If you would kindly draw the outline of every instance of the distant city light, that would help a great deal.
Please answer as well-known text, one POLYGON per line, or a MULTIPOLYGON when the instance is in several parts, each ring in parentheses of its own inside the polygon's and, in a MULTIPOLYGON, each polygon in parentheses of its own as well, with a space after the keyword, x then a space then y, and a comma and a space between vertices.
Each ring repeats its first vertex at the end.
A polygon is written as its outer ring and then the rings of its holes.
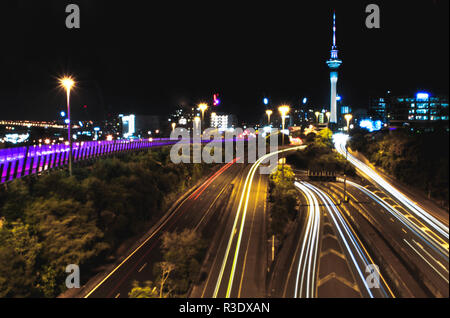
POLYGON ((416 95, 416 99, 419 100, 428 100, 429 98, 429 93, 423 92, 418 92, 416 95))
POLYGON ((123 134, 123 135, 125 139, 132 137, 135 132, 135 115, 131 115, 127 116, 122 116, 122 120, 123 128, 128 130, 123 134))
POLYGON ((62 116, 60 117, 65 117, 66 115, 65 111, 61 111, 60 115, 62 116))
POLYGON ((342 97, 338 95, 336 98, 337 101, 341 101, 342 99, 342 97))
POLYGON ((304 98, 303 99, 303 104, 306 104, 308 100, 306 97, 304 98))
POLYGON ((361 128, 364 128, 370 131, 371 132, 380 130, 382 128, 383 124, 380 120, 375 121, 368 119, 362 119, 359 124, 361 128))
POLYGON ((70 120, 69 119, 65 119, 65 123, 68 124, 70 123, 70 120))
POLYGON ((4 141, 7 142, 14 144, 21 143, 25 142, 29 137, 29 134, 6 134, 4 138, 4 141))
POLYGON ((218 106, 220 103, 221 102, 219 98, 219 94, 214 94, 213 97, 214 101, 213 105, 216 106, 218 106))
POLYGON ((268 105, 269 103, 269 99, 268 98, 264 98, 263 101, 264 105, 268 105))

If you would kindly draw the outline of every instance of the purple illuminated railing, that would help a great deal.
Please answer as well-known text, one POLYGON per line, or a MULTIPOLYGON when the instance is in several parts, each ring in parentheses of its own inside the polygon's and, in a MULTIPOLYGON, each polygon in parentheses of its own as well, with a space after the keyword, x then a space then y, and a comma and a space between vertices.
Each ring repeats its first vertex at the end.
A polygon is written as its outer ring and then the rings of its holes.
MULTIPOLYGON (((0 183, 4 183, 8 181, 62 166, 68 164, 69 156, 69 144, 58 144, 56 145, 46 145, 34 146, 0 149, 0 183)), ((173 144, 177 142, 166 138, 150 139, 130 141, 126 140, 106 141, 93 141, 73 143, 72 152, 74 162, 98 157, 118 152, 142 149, 173 144)))

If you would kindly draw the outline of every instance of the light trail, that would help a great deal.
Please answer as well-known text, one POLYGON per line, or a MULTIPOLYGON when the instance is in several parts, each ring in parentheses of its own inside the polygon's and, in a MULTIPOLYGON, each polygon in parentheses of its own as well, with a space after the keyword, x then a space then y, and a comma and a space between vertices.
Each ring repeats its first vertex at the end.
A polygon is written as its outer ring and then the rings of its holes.
POLYGON ((258 168, 262 163, 270 158, 270 157, 284 152, 296 150, 304 148, 306 146, 297 146, 287 149, 281 150, 267 154, 258 159, 252 166, 245 180, 243 189, 231 232, 229 238, 225 254, 223 259, 222 264, 216 284, 213 296, 213 298, 217 298, 224 275, 226 265, 227 265, 230 252, 234 239, 234 237, 238 230, 237 226, 239 221, 241 222, 232 264, 231 272, 229 277, 226 295, 226 298, 230 298, 233 283, 241 244, 249 200, 252 182, 255 174, 258 168))
POLYGON ((430 231, 425 225, 418 220, 416 220, 420 226, 417 225, 408 218, 406 217, 400 212, 391 206, 373 192, 368 190, 362 186, 351 181, 346 180, 347 184, 353 186, 363 192, 386 210, 406 227, 419 238, 427 245, 444 257, 446 257, 448 263, 448 243, 447 243, 439 237, 430 235, 427 231, 430 231))
MULTIPOLYGON (((440 267, 437 267, 430 262, 421 254, 407 241, 403 239, 411 249, 421 257, 425 262, 428 265, 442 278, 448 283, 448 279, 444 275, 449 273, 449 270, 447 269, 449 260, 448 255, 448 250, 445 250, 442 245, 446 243, 438 238, 439 240, 432 236, 428 235, 423 236, 423 233, 428 234, 422 227, 418 226, 398 211, 392 207, 374 193, 368 190, 362 186, 350 181, 347 181, 348 184, 360 190, 372 199, 387 211, 400 222, 414 235, 424 244, 417 243, 413 238, 414 243, 423 250, 434 263, 440 267), (429 253, 425 247, 430 248, 439 254, 443 258, 447 265, 447 267, 429 253), (445 273, 443 275, 438 268, 443 269, 445 273)), ((403 232, 406 233, 402 228, 403 232)))
POLYGON ((372 169, 357 159, 351 154, 346 151, 346 143, 348 139, 348 136, 344 134, 334 134, 333 139, 336 150, 345 157, 347 154, 347 160, 368 177, 386 191, 403 204, 408 210, 421 219, 436 231, 443 235, 448 241, 449 237, 449 228, 415 203, 391 185, 372 169))
POLYGON ((308 201, 309 207, 307 223, 303 240, 300 256, 299 256, 295 287, 294 298, 302 297, 303 294, 307 298, 315 297, 314 291, 316 286, 317 258, 319 247, 320 221, 320 206, 316 196, 306 187, 298 182, 294 182, 295 186, 301 190, 306 196, 308 201))
MULTIPOLYGON (((239 158, 236 158, 231 162, 227 164, 220 169, 204 182, 202 184, 199 188, 190 195, 182 200, 176 208, 164 220, 164 218, 159 221, 160 223, 152 233, 132 252, 118 265, 105 277, 88 292, 83 298, 88 298, 103 284, 109 279, 127 262, 143 247, 152 239, 166 226, 169 228, 173 226, 175 220, 177 220, 181 215, 174 219, 175 216, 180 209, 183 205, 194 197, 200 189, 203 189, 200 194, 210 185, 210 181, 213 177, 215 179, 225 171, 229 169, 239 158), (173 223, 169 223, 170 220, 173 223)), ((148 254, 152 250, 155 245, 153 245, 136 263, 127 273, 121 280, 119 284, 115 286, 115 290, 135 269, 148 254)), ((185 209, 180 212, 182 213, 187 210, 185 209)), ((195 200, 199 197, 197 196, 193 199, 195 200)), ((203 217, 200 222, 203 221, 203 217)), ((196 228, 199 226, 197 224, 196 228)), ((214 205, 215 199, 213 203, 214 205)))
MULTIPOLYGON (((345 247, 357 273, 361 283, 365 288, 369 297, 374 298, 375 296, 365 277, 363 272, 365 272, 369 265, 374 265, 375 263, 358 237, 353 229, 344 216, 336 207, 334 203, 326 193, 312 185, 305 182, 300 182, 317 195, 324 204, 328 212, 341 239, 341 241, 345 247)), ((384 297, 395 297, 395 296, 381 273, 378 269, 378 274, 381 280, 379 287, 380 295, 384 297)))

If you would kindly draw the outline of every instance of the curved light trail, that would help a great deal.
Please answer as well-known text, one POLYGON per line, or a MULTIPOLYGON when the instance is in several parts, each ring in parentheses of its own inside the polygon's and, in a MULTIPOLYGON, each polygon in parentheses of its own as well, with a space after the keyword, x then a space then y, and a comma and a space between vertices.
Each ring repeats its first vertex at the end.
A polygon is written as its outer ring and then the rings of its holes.
POLYGON ((448 278, 449 270, 438 260, 427 251, 427 248, 438 253, 444 260, 448 266, 449 259, 448 256, 448 243, 447 246, 447 251, 444 247, 446 243, 438 237, 428 235, 428 233, 423 230, 423 223, 420 227, 410 220, 401 213, 392 207, 374 193, 368 190, 362 186, 353 182, 347 180, 347 184, 355 187, 361 191, 381 206, 400 222, 412 233, 415 235, 420 242, 413 241, 417 246, 419 248, 425 252, 428 257, 432 262, 428 261, 424 256, 405 239, 403 241, 416 253, 448 284, 448 278))
POLYGON ((396 297, 388 285, 382 274, 378 271, 378 274, 380 278, 380 288, 372 289, 369 285, 364 274, 368 266, 375 264, 371 257, 348 222, 345 217, 336 207, 334 203, 326 193, 312 185, 305 182, 300 182, 318 196, 325 206, 334 224, 336 231, 339 235, 341 241, 345 247, 362 286, 364 286, 367 293, 370 298, 374 298, 378 296, 385 297, 396 297))
POLYGON ((295 186, 304 193, 307 198, 309 206, 308 217, 299 258, 298 263, 294 296, 296 298, 304 296, 306 298, 311 298, 315 297, 315 292, 317 272, 317 258, 319 247, 320 221, 320 206, 315 194, 309 189, 299 182, 294 182, 295 186))
POLYGON ((400 202, 411 212, 426 223, 433 229, 449 240, 449 228, 415 203, 391 185, 372 169, 349 153, 346 151, 346 143, 348 139, 348 135, 342 134, 335 134, 333 137, 334 144, 338 152, 344 156, 347 156, 348 161, 369 178, 390 194, 400 202))
POLYGON ((226 298, 230 298, 237 264, 238 257, 244 229, 245 222, 250 195, 253 178, 259 166, 264 162, 270 158, 270 157, 284 152, 296 150, 304 148, 306 146, 298 146, 282 150, 281 150, 267 154, 258 159, 252 166, 246 178, 236 214, 232 229, 229 238, 225 254, 223 259, 222 264, 215 288, 213 298, 217 298, 222 281, 224 276, 225 268, 226 267, 235 235, 238 230, 238 224, 240 220, 239 232, 233 259, 231 271, 228 282, 226 294, 226 298))

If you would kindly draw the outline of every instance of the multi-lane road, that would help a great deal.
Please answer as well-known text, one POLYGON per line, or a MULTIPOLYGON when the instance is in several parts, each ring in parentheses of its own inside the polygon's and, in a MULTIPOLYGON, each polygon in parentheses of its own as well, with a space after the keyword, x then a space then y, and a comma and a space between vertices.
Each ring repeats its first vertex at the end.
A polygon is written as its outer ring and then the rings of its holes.
POLYGON ((161 238, 164 232, 191 228, 200 231, 210 244, 198 279, 189 291, 189 297, 225 298, 270 297, 448 297, 448 219, 429 213, 387 182, 368 166, 346 152, 344 138, 335 138, 337 151, 344 153, 365 180, 347 180, 347 193, 350 202, 342 202, 343 186, 342 179, 335 182, 311 182, 300 175, 295 183, 300 203, 299 216, 290 234, 272 255, 273 246, 267 236, 268 213, 267 208, 268 175, 261 174, 259 170, 270 157, 285 152, 300 149, 306 146, 288 148, 264 156, 255 163, 238 164, 233 162, 221 166, 199 186, 187 195, 155 225, 146 238, 120 263, 100 279, 86 286, 83 297, 127 297, 133 281, 153 280, 153 266, 161 259, 160 250, 161 238))
POLYGON ((210 235, 211 229, 216 229, 216 220, 220 218, 222 207, 227 200, 233 184, 243 171, 244 167, 234 162, 223 165, 205 181, 180 202, 175 208, 167 213, 155 226, 143 242, 128 255, 121 263, 116 265, 109 273, 96 283, 87 287, 83 296, 97 298, 127 297, 131 290, 133 281, 141 282, 153 279, 153 269, 155 263, 161 261, 160 247, 162 234, 169 231, 179 231, 186 228, 195 229, 210 235))

